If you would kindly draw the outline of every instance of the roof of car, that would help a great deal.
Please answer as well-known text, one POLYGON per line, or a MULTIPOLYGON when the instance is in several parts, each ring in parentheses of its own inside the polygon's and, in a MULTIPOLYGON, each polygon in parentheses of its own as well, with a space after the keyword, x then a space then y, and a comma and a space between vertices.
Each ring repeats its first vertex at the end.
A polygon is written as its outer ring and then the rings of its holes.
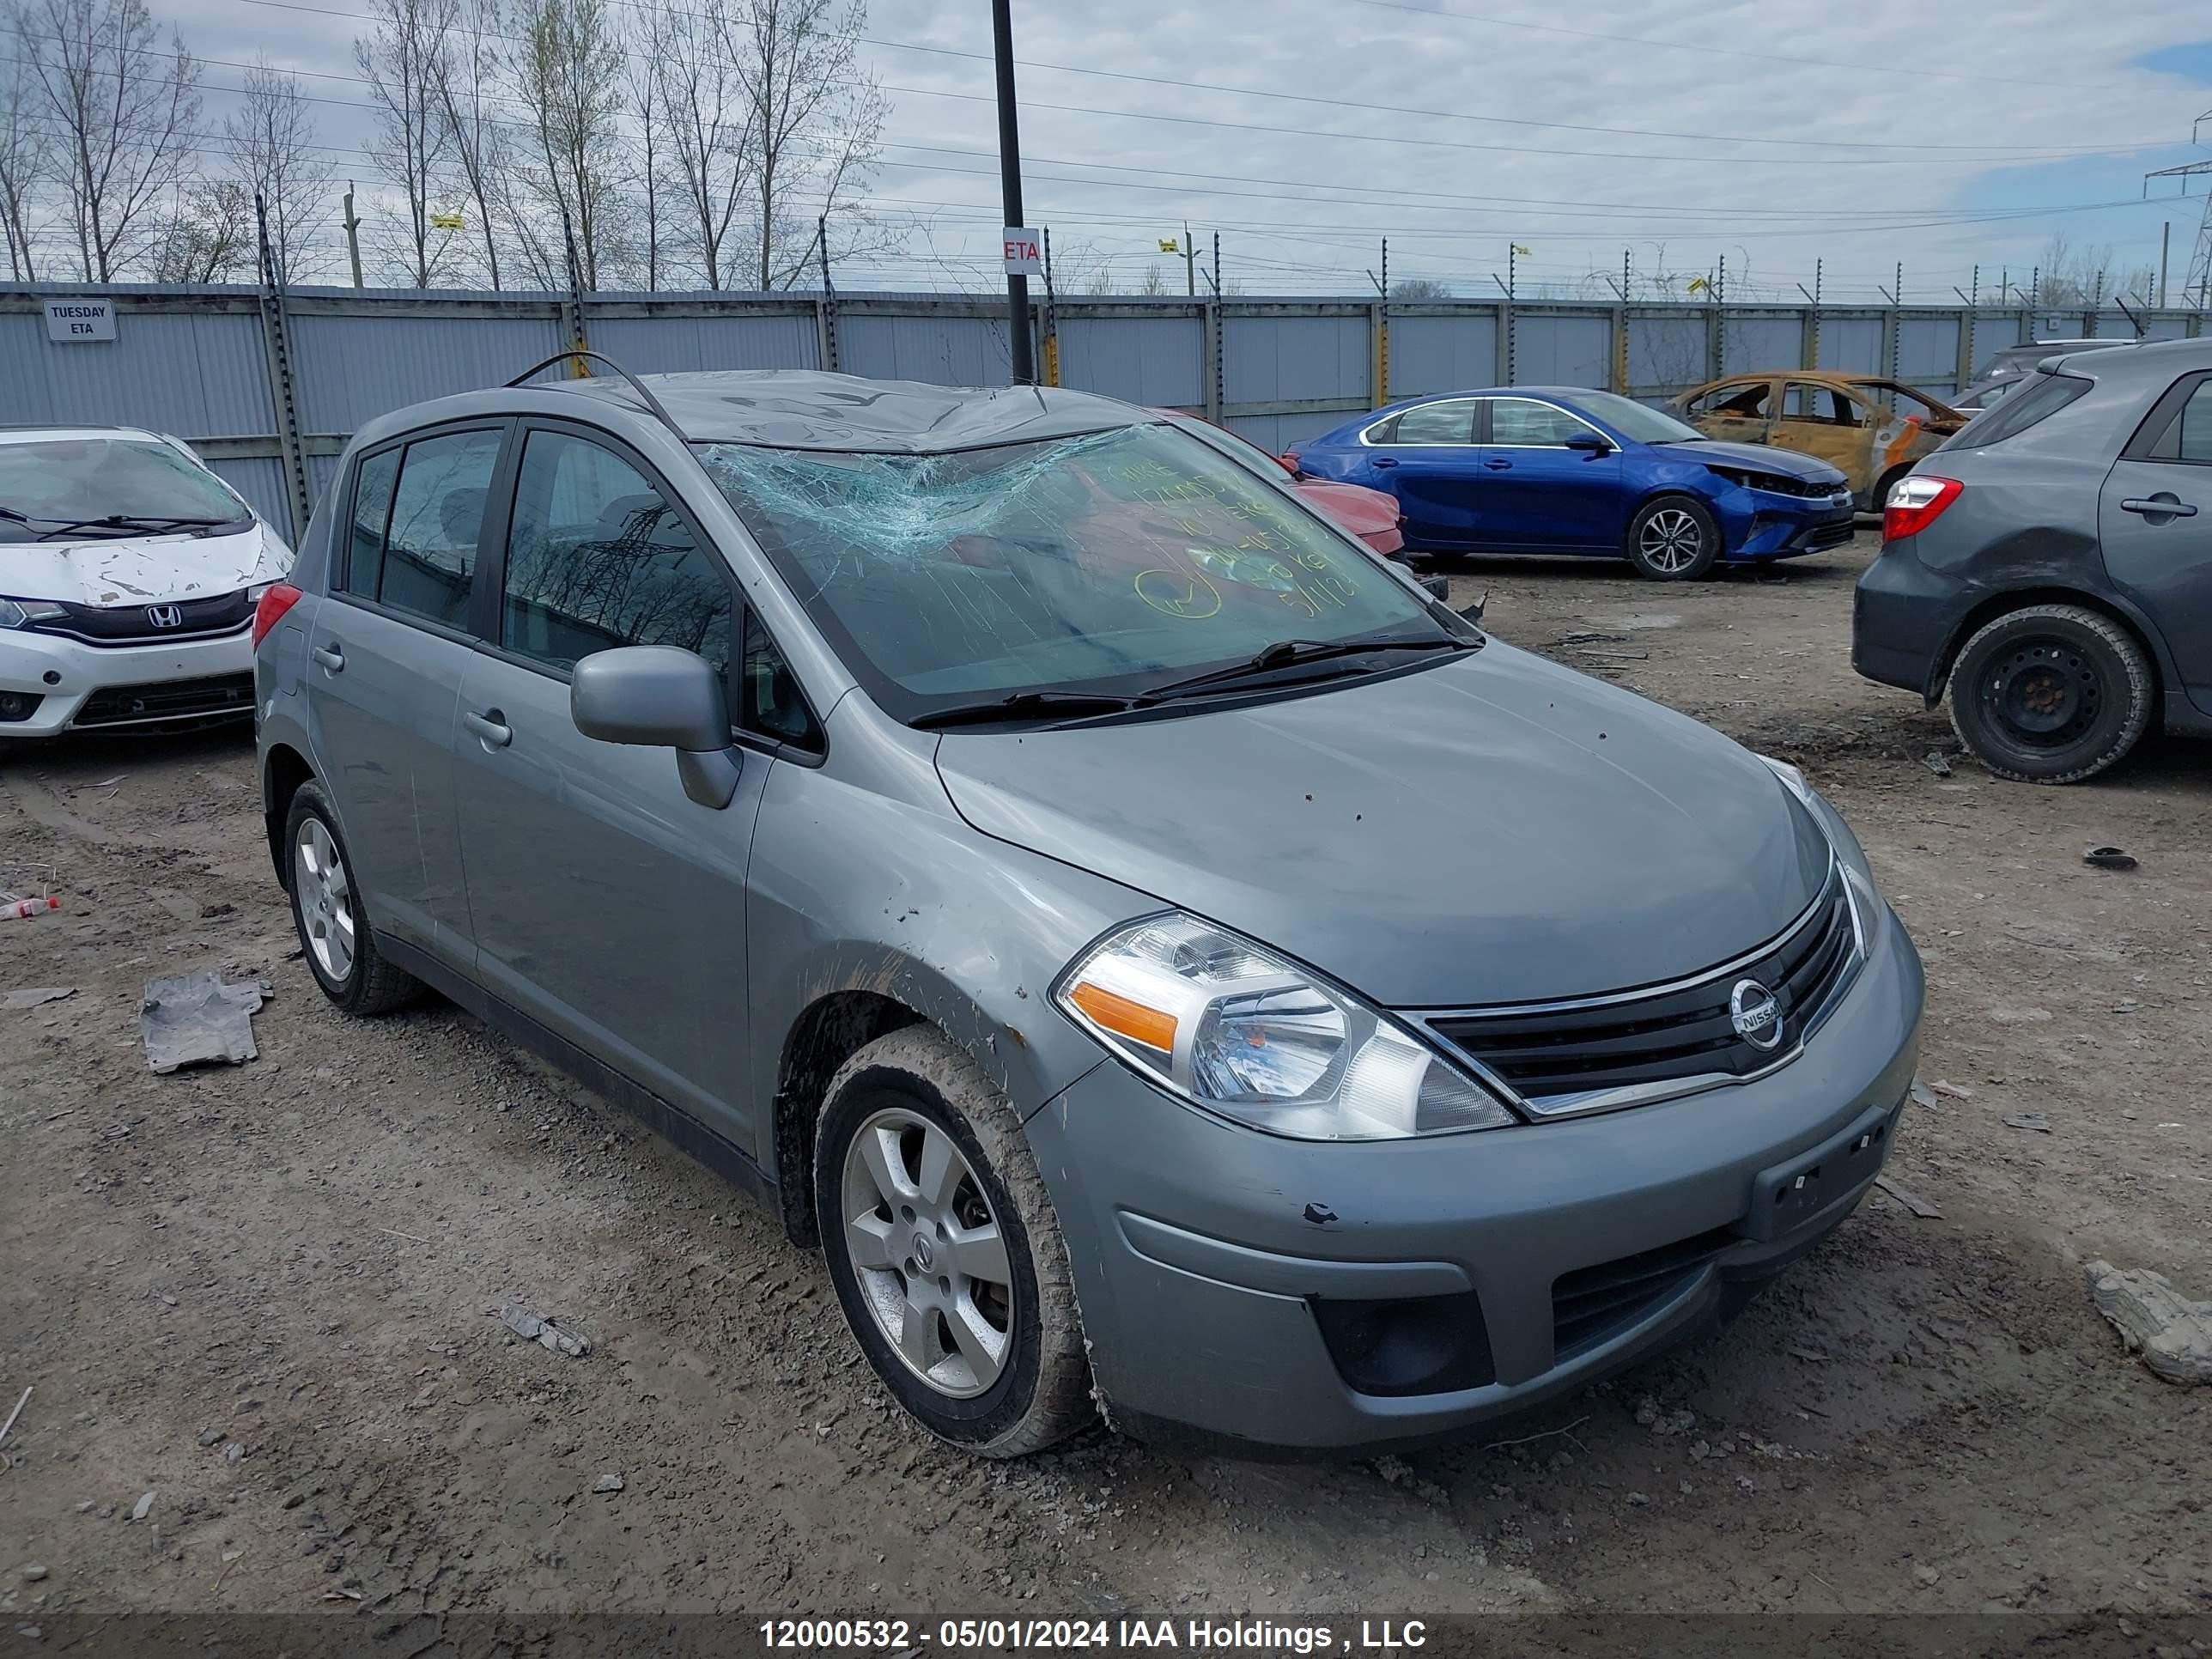
POLYGON ((43 422, 40 423, 0 424, 0 444, 61 441, 95 433, 160 441, 161 435, 145 428, 99 423, 43 422))
MULTIPOLYGON (((639 376, 689 440, 805 449, 926 453, 1079 434, 1158 421, 1152 413, 1118 400, 1061 388, 1035 386, 959 387, 803 370, 705 370, 639 376)), ((640 407, 635 391, 622 378, 605 376, 549 383, 563 390, 599 398, 635 410, 640 407)))
POLYGON ((2129 342, 2126 350, 2070 350, 2063 344, 2038 360, 2039 363, 2063 357, 2068 374, 2089 379, 2120 380, 2137 374, 2145 379, 2165 378, 2199 368, 2212 367, 2212 336, 2191 338, 2129 342))

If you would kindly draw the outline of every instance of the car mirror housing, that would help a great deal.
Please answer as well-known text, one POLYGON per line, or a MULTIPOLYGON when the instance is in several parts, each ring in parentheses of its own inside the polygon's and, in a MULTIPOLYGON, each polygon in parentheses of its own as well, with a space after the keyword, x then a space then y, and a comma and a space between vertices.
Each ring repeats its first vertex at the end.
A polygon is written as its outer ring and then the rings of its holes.
POLYGON ((1584 432, 1572 434, 1564 441, 1567 448, 1589 453, 1593 456, 1601 456, 1612 453, 1614 447, 1612 442, 1601 434, 1593 432, 1584 432))
POLYGON ((733 798, 740 766, 730 742, 730 723, 723 683, 711 665, 694 653, 671 647, 636 645, 599 652, 577 662, 571 684, 571 717, 580 732, 599 741, 676 750, 681 779, 687 795, 702 805, 720 810, 733 798))

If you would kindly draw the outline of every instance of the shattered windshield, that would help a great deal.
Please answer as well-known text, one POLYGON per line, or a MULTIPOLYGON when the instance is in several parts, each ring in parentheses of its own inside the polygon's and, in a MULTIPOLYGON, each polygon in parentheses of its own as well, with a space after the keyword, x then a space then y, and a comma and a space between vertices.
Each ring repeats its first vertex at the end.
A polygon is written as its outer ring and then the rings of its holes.
POLYGON ((0 541, 33 541, 58 526, 94 522, 112 517, 156 525, 179 520, 198 525, 251 523, 250 511, 222 482, 171 446, 148 439, 88 435, 0 445, 0 541))
POLYGON ((708 473, 870 692, 902 720, 976 698, 1038 691, 1129 695, 1213 667, 1241 662, 1279 641, 1431 640, 1444 635, 1419 595, 1253 470, 1166 425, 1139 425, 1081 436, 933 455, 830 453, 710 443, 697 447, 708 473))

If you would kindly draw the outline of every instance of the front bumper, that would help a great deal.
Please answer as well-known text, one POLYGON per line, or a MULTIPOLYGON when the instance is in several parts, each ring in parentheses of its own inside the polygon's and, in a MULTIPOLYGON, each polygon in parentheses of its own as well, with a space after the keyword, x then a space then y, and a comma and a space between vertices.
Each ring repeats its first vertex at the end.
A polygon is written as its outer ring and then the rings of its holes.
POLYGON ((97 647, 29 630, 0 631, 0 692, 39 699, 27 718, 0 721, 0 740, 51 738, 66 730, 122 730, 181 726, 251 714, 252 655, 249 629, 241 628, 233 635, 159 645, 97 647))
POLYGON ((1856 532, 1856 517, 1849 501, 1819 503, 1765 491, 1741 491, 1753 504, 1739 532, 1729 538, 1732 550, 1724 556, 1733 561, 1797 556, 1826 550, 1846 544, 1856 532))
POLYGON ((1143 1432, 1186 1432, 1248 1448, 1341 1449, 1421 1441, 1527 1407, 1697 1332, 1843 1220, 1880 1169, 1915 1067, 1923 984, 1918 957, 1894 916, 1885 916, 1869 964, 1796 1061, 1759 1082, 1606 1115, 1433 1139, 1316 1146, 1228 1126, 1177 1103, 1119 1065, 1099 1066, 1030 1120, 1030 1144, 1061 1215, 1098 1389, 1115 1422, 1143 1432), (1480 1312, 1490 1380, 1439 1392, 1369 1393, 1346 1383, 1341 1341, 1324 1334, 1333 1306, 1424 1297, 1480 1312), (1776 1202, 1773 1175, 1815 1164, 1846 1174, 1812 1209, 1783 1209, 1784 1223, 1761 1222, 1756 1206, 1776 1202), (1582 1317, 1613 1295, 1611 1321, 1582 1317), (1643 1300, 1614 1294, 1632 1281, 1643 1300))

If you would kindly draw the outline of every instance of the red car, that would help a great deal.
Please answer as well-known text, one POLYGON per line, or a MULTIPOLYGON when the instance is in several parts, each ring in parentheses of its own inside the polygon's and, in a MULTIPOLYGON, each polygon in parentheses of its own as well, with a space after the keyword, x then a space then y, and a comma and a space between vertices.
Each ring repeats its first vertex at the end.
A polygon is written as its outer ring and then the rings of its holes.
POLYGON ((1394 495, 1365 486, 1301 477, 1294 466, 1238 434, 1197 417, 1168 408, 1153 411, 1244 465, 1260 468, 1279 468, 1291 475, 1297 492, 1315 508, 1382 556, 1397 556, 1404 546, 1400 506, 1394 495))

